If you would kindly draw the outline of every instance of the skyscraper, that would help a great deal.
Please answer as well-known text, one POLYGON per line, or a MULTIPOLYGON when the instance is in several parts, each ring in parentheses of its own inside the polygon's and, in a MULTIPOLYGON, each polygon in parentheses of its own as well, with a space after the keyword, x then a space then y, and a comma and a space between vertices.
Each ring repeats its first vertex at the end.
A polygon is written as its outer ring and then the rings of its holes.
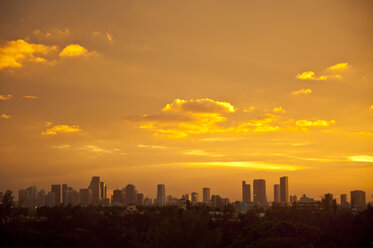
POLYGON ((263 179, 254 179, 253 182, 253 193, 254 203, 265 203, 267 202, 266 195, 266 189, 265 180, 263 179))
POLYGON ((140 193, 138 193, 137 196, 137 205, 139 206, 143 205, 144 199, 144 194, 140 193))
POLYGON ((97 205, 100 203, 100 194, 101 196, 100 189, 100 177, 96 176, 93 176, 91 180, 91 182, 89 188, 90 189, 92 190, 92 204, 97 205))
POLYGON ((66 199, 66 190, 68 190, 68 188, 67 184, 62 184, 62 204, 65 205, 67 204, 66 199))
POLYGON ((210 200, 210 188, 205 187, 204 189, 203 187, 203 202, 206 203, 210 200))
POLYGON ((340 204, 342 205, 346 205, 347 203, 347 194, 341 194, 340 197, 340 204))
POLYGON ((134 185, 130 184, 129 184, 125 187, 124 192, 125 190, 125 204, 127 205, 132 204, 136 204, 137 202, 137 191, 134 185))
POLYGON ((118 189, 113 191, 112 200, 112 204, 124 204, 125 200, 125 194, 124 190, 123 190, 118 189))
POLYGON ((251 200, 251 189, 250 184, 246 184, 246 181, 242 181, 242 201, 245 202, 250 202, 251 200))
POLYGON ((100 182, 100 200, 107 199, 107 183, 103 182, 100 182))
POLYGON ((80 205, 83 206, 87 206, 92 203, 92 190, 90 189, 80 189, 79 195, 80 201, 80 205))
POLYGON ((274 202, 278 203, 281 201, 280 198, 281 200, 280 195, 280 184, 274 184, 274 202))
POLYGON ((52 202, 48 203, 52 206, 57 206, 61 204, 61 185, 59 184, 57 185, 51 185, 51 192, 55 193, 54 194, 54 197, 53 197, 49 199, 54 199, 54 202, 52 202))
POLYGON ((366 204, 365 192, 360 190, 353 190, 355 191, 351 191, 351 206, 354 208, 365 208, 366 204))
POLYGON ((165 186, 164 184, 158 184, 157 187, 157 204, 160 206, 164 206, 166 202, 165 203, 166 199, 165 186))
POLYGON ((290 202, 289 201, 288 186, 288 177, 286 176, 282 177, 280 177, 280 201, 286 203, 290 202))
POLYGON ((198 202, 198 193, 196 192, 192 192, 191 196, 192 200, 192 203, 197 204, 198 202))

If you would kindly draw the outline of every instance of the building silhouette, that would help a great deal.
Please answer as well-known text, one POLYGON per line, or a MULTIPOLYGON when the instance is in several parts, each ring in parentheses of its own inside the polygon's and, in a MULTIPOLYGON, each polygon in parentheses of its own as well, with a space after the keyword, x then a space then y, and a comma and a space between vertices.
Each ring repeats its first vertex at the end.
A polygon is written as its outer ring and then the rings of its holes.
POLYGON ((93 176, 90 183, 89 189, 93 190, 92 191, 92 204, 97 205, 100 203, 101 190, 100 189, 100 177, 96 176, 93 176))
POLYGON ((281 201, 280 194, 280 184, 274 184, 274 202, 279 203, 281 201))
POLYGON ((204 189, 203 187, 203 202, 206 203, 210 201, 210 188, 205 187, 204 189))
POLYGON ((246 184, 246 181, 242 181, 242 201, 245 202, 251 202, 251 189, 250 184, 246 184))
POLYGON ((350 192, 351 196, 351 207, 356 208, 363 208, 363 210, 366 206, 366 201, 365 192, 360 190, 355 190, 350 192))
POLYGON ((288 184, 288 177, 286 176, 282 177, 280 177, 280 201, 284 203, 288 203, 289 201, 288 184))
POLYGON ((53 200, 50 202, 48 203, 52 206, 57 206, 61 204, 61 185, 59 184, 54 184, 56 185, 51 185, 51 192, 55 193, 54 194, 54 202, 53 200))
POLYGON ((164 206, 166 204, 166 200, 165 185, 163 184, 158 184, 157 187, 157 205, 162 206, 164 206))
POLYGON ((197 204, 198 202, 198 193, 196 192, 192 192, 191 196, 192 202, 193 204, 197 204))
POLYGON ((140 193, 138 193, 137 196, 137 203, 135 203, 139 206, 142 206, 144 202, 144 194, 140 193))
POLYGON ((100 182, 100 201, 105 200, 103 199, 107 199, 107 183, 103 182, 100 182))
POLYGON ((254 203, 265 203, 267 202, 266 195, 266 187, 265 180, 263 179, 254 179, 253 182, 253 197, 254 203))
POLYGON ((117 189, 113 191, 112 200, 112 204, 117 205, 124 204, 125 202, 125 194, 124 190, 117 189))
POLYGON ((80 201, 80 205, 83 206, 87 206, 91 204, 92 204, 92 200, 93 196, 92 189, 80 189, 79 195, 80 201))
POLYGON ((340 204, 343 205, 347 205, 348 204, 347 199, 347 194, 341 194, 340 197, 340 204))
POLYGON ((130 184, 129 184, 125 187, 124 192, 125 190, 125 204, 127 205, 132 204, 136 204, 137 202, 137 191, 134 185, 130 184))

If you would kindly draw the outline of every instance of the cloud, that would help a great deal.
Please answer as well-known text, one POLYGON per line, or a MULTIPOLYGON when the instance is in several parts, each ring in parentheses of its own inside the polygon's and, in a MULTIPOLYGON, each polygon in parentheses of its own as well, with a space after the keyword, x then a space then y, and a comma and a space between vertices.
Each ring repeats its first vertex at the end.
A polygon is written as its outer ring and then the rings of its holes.
POLYGON ((48 63, 47 59, 45 57, 47 54, 55 50, 56 50, 56 46, 48 46, 40 44, 33 44, 21 39, 7 42, 4 47, 0 47, 0 69, 11 68, 21 68, 25 62, 48 63))
POLYGON ((235 107, 229 103, 227 102, 215 101, 207 98, 203 98, 205 99, 187 100, 175 99, 171 104, 167 104, 162 110, 164 112, 182 112, 203 113, 232 113, 236 111, 235 107))
POLYGON ((371 105, 370 108, 370 110, 373 110, 373 105, 371 105))
POLYGON ((312 90, 307 88, 307 89, 304 88, 299 90, 293 91, 290 93, 293 95, 300 95, 304 94, 302 95, 307 95, 312 93, 312 90))
POLYGON ((144 148, 157 149, 168 149, 170 148, 165 146, 149 145, 140 144, 136 147, 140 148, 144 148))
POLYGON ((8 119, 12 117, 11 116, 6 114, 1 114, 1 116, 0 117, 4 119, 8 119))
POLYGON ((208 152, 207 152, 203 150, 185 150, 187 151, 183 151, 182 154, 187 155, 200 156, 217 157, 222 157, 226 155, 216 153, 208 152))
POLYGON ((365 155, 357 155, 355 156, 350 156, 347 158, 351 161, 358 162, 366 162, 373 163, 373 156, 365 155))
POLYGON ((314 121, 306 120, 297 120, 296 122, 296 126, 299 127, 327 127, 331 125, 336 123, 335 120, 328 121, 324 120, 318 120, 314 121))
POLYGON ((87 55, 89 54, 87 50, 82 46, 78 44, 71 44, 67 46, 60 52, 59 56, 64 57, 73 57, 87 55))
POLYGON ((343 76, 335 72, 342 72, 348 70, 351 66, 346 62, 344 63, 339 63, 335 65, 329 67, 324 70, 325 75, 318 76, 315 76, 315 72, 311 71, 307 71, 296 75, 296 78, 300 80, 306 80, 325 81, 331 79, 341 79, 344 77, 343 76))
POLYGON ((12 99, 13 95, 9 94, 5 95, 0 95, 0 100, 8 101, 12 99))
POLYGON ((183 163, 169 164, 172 165, 193 166, 194 167, 222 167, 243 168, 259 170, 285 171, 293 171, 307 168, 303 166, 292 165, 282 164, 270 163, 251 161, 215 161, 213 162, 195 162, 183 163))
POLYGON ((285 109, 284 109, 281 107, 275 107, 273 110, 273 112, 278 113, 285 113, 286 112, 285 109))
POLYGON ((335 65, 331 66, 326 69, 329 71, 344 71, 350 69, 351 65, 350 65, 346 62, 344 63, 339 63, 335 65))
MULTIPOLYGON (((219 134, 256 133, 260 133, 284 131, 308 131, 306 127, 326 127, 335 121, 328 122, 321 120, 312 121, 304 120, 300 120, 296 122, 292 119, 283 119, 287 116, 268 113, 264 113, 262 118, 238 122, 230 119, 231 113, 236 111, 236 108, 228 102, 221 102, 208 99, 199 99, 186 101, 177 99, 171 103, 166 105, 162 110, 161 114, 151 115, 134 116, 126 118, 127 121, 135 123, 136 127, 144 130, 148 130, 154 133, 154 135, 177 139, 184 138, 194 135, 211 134, 219 134)), ((276 107, 272 110, 276 113, 283 113, 286 111, 281 107, 276 107)), ((199 137, 205 139, 210 137, 199 137)))
POLYGON ((106 36, 109 41, 112 42, 113 42, 112 34, 108 32, 106 32, 106 36))
POLYGON ((42 30, 38 29, 34 30, 33 34, 34 36, 35 37, 40 40, 51 40, 60 39, 64 39, 70 35, 70 30, 67 28, 66 27, 62 28, 58 28, 54 27, 56 28, 48 29, 48 31, 44 32, 42 30))
POLYGON ((22 96, 22 98, 34 100, 39 98, 36 96, 22 96))
MULTIPOLYGON (((46 130, 41 132, 42 135, 54 135, 66 133, 77 133, 82 131, 79 127, 79 125, 55 125, 50 128, 46 129, 46 130)), ((48 122, 48 126, 51 126, 50 122, 49 124, 48 122)))
POLYGON ((244 107, 243 112, 252 112, 256 109, 255 108, 254 106, 249 106, 251 107, 245 108, 244 107))

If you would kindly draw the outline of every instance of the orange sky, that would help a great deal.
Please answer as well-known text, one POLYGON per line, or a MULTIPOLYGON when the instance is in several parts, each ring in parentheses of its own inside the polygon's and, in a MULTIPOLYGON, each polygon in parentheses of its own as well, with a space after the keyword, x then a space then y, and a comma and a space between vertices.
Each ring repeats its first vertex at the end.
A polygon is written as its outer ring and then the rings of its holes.
POLYGON ((15 191, 33 185, 49 190, 51 183, 67 183, 77 189, 87 187, 92 176, 98 175, 107 182, 110 191, 132 183, 147 196, 155 197, 157 182, 166 184, 166 194, 177 196, 194 191, 202 193, 202 187, 211 187, 211 192, 237 201, 241 196, 241 180, 267 179, 267 197, 273 200, 273 183, 279 183, 279 176, 288 175, 290 194, 306 194, 316 198, 327 192, 337 195, 359 189, 366 191, 368 201, 373 201, 373 15, 373 2, 368 0, 348 1, 341 0, 245 1, 67 1, 1 1, 0 9, 0 192, 9 188, 15 191))

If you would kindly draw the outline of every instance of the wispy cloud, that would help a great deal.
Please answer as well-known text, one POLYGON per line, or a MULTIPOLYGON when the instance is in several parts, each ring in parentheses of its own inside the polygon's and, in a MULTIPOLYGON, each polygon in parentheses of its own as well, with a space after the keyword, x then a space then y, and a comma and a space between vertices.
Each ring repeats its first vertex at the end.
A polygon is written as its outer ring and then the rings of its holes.
POLYGON ((18 68, 23 67, 24 62, 48 63, 47 58, 46 60, 46 55, 53 51, 54 51, 58 48, 55 46, 47 46, 42 44, 38 44, 30 43, 24 40, 20 39, 19 40, 11 41, 7 42, 4 47, 0 47, 0 69, 11 68, 18 68))
POLYGON ((0 100, 7 101, 11 100, 13 97, 13 95, 9 94, 5 95, 0 95, 0 100))
POLYGON ((351 66, 346 62, 344 63, 339 63, 335 65, 329 67, 325 69, 323 75, 319 76, 315 76, 315 72, 313 71, 306 71, 302 73, 296 74, 296 78, 300 80, 306 80, 325 81, 331 79, 342 79, 343 77, 342 75, 337 73, 340 72, 347 71, 351 66))
POLYGON ((4 119, 8 119, 11 118, 11 115, 3 114, 2 113, 0 117, 4 119))
POLYGON ((139 148, 143 148, 158 149, 169 149, 169 147, 164 146, 152 145, 148 145, 140 144, 136 146, 139 148))
POLYGON ((350 156, 349 155, 348 160, 356 162, 366 162, 373 163, 373 156, 365 155, 356 155, 354 156, 350 156))
POLYGON ((186 150, 180 153, 186 155, 200 156, 217 157, 222 157, 226 155, 212 152, 208 152, 204 150, 196 149, 192 150, 186 150))
POLYGON ((46 129, 46 130, 41 132, 42 135, 53 135, 71 133, 78 133, 82 131, 79 126, 80 125, 55 125, 51 127, 46 129))
POLYGON ((79 56, 88 55, 89 54, 87 49, 82 46, 78 44, 71 44, 67 46, 60 52, 59 56, 64 57, 75 57, 79 56))
POLYGON ((195 162, 183 163, 167 164, 170 165, 193 166, 194 167, 221 167, 242 168, 258 170, 285 171, 293 171, 302 169, 306 169, 306 167, 302 166, 284 164, 268 163, 252 161, 215 161, 211 162, 195 162))
POLYGON ((302 89, 294 91, 291 92, 292 95, 307 95, 312 93, 312 90, 308 88, 302 88, 302 89))
POLYGON ((345 71, 351 68, 351 65, 350 65, 346 62, 342 63, 339 63, 334 65, 327 68, 327 70, 332 71, 345 71))
POLYGON ((176 99, 171 103, 166 105, 162 110, 164 112, 183 112, 204 113, 231 113, 236 111, 235 107, 231 104, 227 102, 213 100, 206 98, 202 99, 196 99, 186 100, 176 99))
POLYGON ((38 99, 38 97, 36 96, 30 96, 26 95, 28 96, 22 96, 22 98, 34 100, 38 99))

